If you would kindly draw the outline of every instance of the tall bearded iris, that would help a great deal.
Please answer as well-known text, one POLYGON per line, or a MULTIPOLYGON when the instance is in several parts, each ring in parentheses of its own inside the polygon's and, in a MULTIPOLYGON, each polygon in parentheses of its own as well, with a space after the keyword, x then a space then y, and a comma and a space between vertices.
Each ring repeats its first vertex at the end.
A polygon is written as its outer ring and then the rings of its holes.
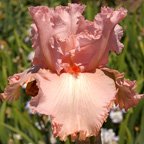
POLYGON ((119 107, 127 109, 132 106, 136 105, 143 96, 135 93, 135 82, 124 79, 124 74, 112 69, 107 68, 106 65, 108 62, 108 55, 111 50, 119 54, 123 48, 123 44, 119 41, 123 34, 122 28, 118 23, 126 16, 127 12, 126 10, 122 8, 115 10, 107 7, 103 7, 100 13, 96 15, 94 21, 88 21, 82 16, 85 6, 77 4, 70 4, 67 6, 59 6, 55 8, 49 8, 45 6, 31 7, 29 9, 30 15, 32 16, 34 24, 32 24, 32 37, 33 47, 35 51, 35 55, 33 61, 33 67, 21 73, 16 74, 9 78, 9 84, 1 95, 2 99, 12 100, 16 99, 20 96, 19 88, 25 84, 27 85, 26 90, 26 94, 33 96, 30 102, 30 106, 33 111, 50 116, 54 135, 59 136, 61 140, 65 140, 68 135, 70 135, 74 138, 84 139, 90 136, 97 135, 107 117, 110 110, 113 104, 119 105, 119 107))

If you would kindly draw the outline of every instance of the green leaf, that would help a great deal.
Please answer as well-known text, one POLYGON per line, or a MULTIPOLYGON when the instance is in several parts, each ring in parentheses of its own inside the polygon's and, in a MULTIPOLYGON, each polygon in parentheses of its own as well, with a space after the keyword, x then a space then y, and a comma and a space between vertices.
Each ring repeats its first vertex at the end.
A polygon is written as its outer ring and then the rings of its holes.
POLYGON ((24 133, 18 129, 15 128, 5 123, 0 123, 1 126, 3 126, 8 129, 12 131, 21 135, 21 137, 22 137, 26 140, 28 140, 26 141, 34 144, 36 143, 24 133))

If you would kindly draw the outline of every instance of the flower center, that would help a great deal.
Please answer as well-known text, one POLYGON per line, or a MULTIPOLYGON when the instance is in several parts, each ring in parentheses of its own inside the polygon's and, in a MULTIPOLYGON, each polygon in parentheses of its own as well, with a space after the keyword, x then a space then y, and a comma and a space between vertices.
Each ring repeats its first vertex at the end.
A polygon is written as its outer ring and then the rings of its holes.
POLYGON ((66 71, 67 72, 69 73, 77 76, 81 71, 80 67, 74 64, 70 66, 69 66, 66 71))
POLYGON ((80 72, 81 71, 79 67, 80 66, 73 65, 71 68, 71 72, 76 74, 80 72))

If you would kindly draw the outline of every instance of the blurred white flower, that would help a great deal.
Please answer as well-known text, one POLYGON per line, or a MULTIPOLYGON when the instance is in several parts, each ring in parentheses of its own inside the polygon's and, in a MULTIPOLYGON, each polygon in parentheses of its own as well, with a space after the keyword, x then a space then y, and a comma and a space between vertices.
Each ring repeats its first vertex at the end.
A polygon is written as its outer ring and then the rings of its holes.
POLYGON ((118 110, 120 111, 111 111, 110 113, 110 117, 113 123, 120 123, 123 119, 123 115, 122 111, 118 110))
POLYGON ((56 144, 57 141, 56 140, 52 133, 51 132, 50 140, 51 144, 56 144))
POLYGON ((29 61, 32 61, 34 57, 34 53, 35 55, 34 51, 33 51, 29 53, 28 57, 27 57, 29 61))
POLYGON ((22 138, 20 134, 13 134, 13 138, 19 140, 23 139, 22 138))
POLYGON ((37 122, 35 122, 35 126, 40 130, 42 129, 39 123, 37 122))
POLYGON ((24 39, 25 44, 26 43, 29 43, 31 40, 31 34, 32 28, 30 27, 27 31, 27 35, 24 39))
POLYGON ((30 102, 28 101, 25 106, 25 109, 29 112, 27 113, 32 114, 33 113, 31 109, 30 108, 30 102))
POLYGON ((28 36, 24 38, 24 42, 26 43, 30 42, 30 36, 28 36))
POLYGON ((110 119, 111 119, 113 123, 120 123, 123 119, 123 111, 119 109, 112 109, 110 113, 110 119))
POLYGON ((43 123, 39 122, 35 122, 35 126, 40 130, 44 129, 45 127, 45 125, 43 123))
POLYGON ((118 138, 119 140, 118 136, 116 136, 113 130, 114 129, 106 129, 102 128, 101 131, 101 136, 102 144, 117 144, 118 142, 118 138))

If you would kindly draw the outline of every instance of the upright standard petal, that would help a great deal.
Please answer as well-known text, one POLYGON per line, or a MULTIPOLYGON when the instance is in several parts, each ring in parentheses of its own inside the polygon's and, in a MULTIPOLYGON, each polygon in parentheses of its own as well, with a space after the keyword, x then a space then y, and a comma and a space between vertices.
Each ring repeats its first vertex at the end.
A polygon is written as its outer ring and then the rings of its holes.
POLYGON ((113 51, 116 52, 118 54, 120 54, 121 53, 124 46, 120 41, 123 35, 123 30, 121 26, 120 25, 116 25, 112 34, 111 35, 110 39, 109 40, 108 46, 112 52, 113 51))
MULTIPOLYGON (((59 73, 59 60, 62 60, 65 55, 61 52, 65 51, 65 47, 61 47, 61 43, 62 43, 72 35, 74 35, 77 33, 79 25, 79 21, 80 17, 83 17, 82 14, 84 7, 83 5, 73 4, 69 4, 69 5, 65 7, 63 6, 59 6, 55 8, 56 9, 45 7, 47 6, 30 7, 29 10, 35 24, 33 26, 32 36, 33 46, 35 49, 36 53, 34 59, 33 64, 38 65, 42 67, 51 69, 53 71, 58 71, 59 73)), ((71 47, 67 47, 68 50, 71 50, 71 48, 75 49, 76 48, 71 46, 71 47)))
POLYGON ((63 6, 59 6, 55 8, 55 12, 53 16, 53 20, 52 18, 54 24, 53 27, 55 32, 54 33, 54 34, 57 38, 61 40, 65 40, 68 36, 77 34, 79 26, 80 26, 79 22, 81 18, 83 18, 82 14, 85 8, 85 6, 84 5, 76 4, 69 4, 67 7, 63 6))
MULTIPOLYGON (((55 59, 55 55, 53 53, 52 49, 50 47, 49 41, 51 37, 53 34, 53 27, 52 29, 53 23, 51 21, 53 10, 54 9, 51 9, 45 6, 39 6, 35 7, 31 7, 30 6, 29 11, 32 17, 37 29, 37 33, 39 45, 40 50, 43 55, 45 60, 46 60, 47 67, 52 70, 55 71, 54 65, 55 59)), ((39 59, 44 59, 41 57, 39 57, 39 59)))
POLYGON ((35 24, 32 24, 31 26, 31 30, 32 44, 33 49, 34 47, 35 54, 32 62, 34 66, 35 65, 40 66, 42 68, 48 68, 48 66, 46 62, 46 58, 45 58, 40 46, 40 41, 39 37, 38 30, 35 24))
POLYGON ((101 9, 101 13, 97 14, 93 23, 94 24, 90 24, 89 22, 89 26, 81 33, 77 35, 78 40, 80 44, 80 51, 77 52, 75 56, 74 61, 77 63, 84 63, 85 68, 86 66, 86 71, 90 71, 95 69, 96 67, 100 67, 105 66, 108 60, 108 57, 109 51, 115 51, 118 53, 120 53, 122 49, 123 45, 118 41, 121 39, 123 33, 121 27, 118 25, 116 24, 118 23, 126 16, 127 12, 126 10, 121 8, 122 9, 115 10, 108 8, 105 7, 101 9))
POLYGON ((112 69, 106 68, 104 68, 102 69, 105 74, 114 80, 116 85, 117 89, 116 99, 115 102, 121 109, 124 108, 127 110, 127 109, 136 105, 137 105, 140 100, 140 99, 144 98, 144 94, 137 94, 135 90, 136 84, 135 86, 135 81, 131 81, 124 78, 124 74, 112 69))
POLYGON ((121 9, 116 10, 106 7, 102 8, 100 13, 96 16, 94 22, 88 21, 81 15, 84 10, 84 6, 76 4, 69 4, 67 7, 59 6, 54 9, 42 6, 40 7, 30 7, 30 12, 33 18, 35 25, 34 33, 33 38, 33 46, 36 50, 36 54, 34 60, 34 64, 38 64, 43 67, 48 68, 59 73, 63 68, 63 62, 68 64, 72 62, 72 63, 84 66, 86 71, 95 70, 96 67, 100 67, 104 66, 108 61, 108 57, 109 51, 115 51, 116 53, 120 53, 123 47, 119 40, 120 40, 123 34, 122 29, 118 24, 126 15, 126 10, 121 8, 121 9), (47 67, 45 66, 47 63, 47 67))
POLYGON ((53 131, 55 136, 59 136, 61 140, 65 140, 67 135, 74 135, 77 137, 79 132, 79 139, 84 139, 89 136, 97 135, 103 123, 106 119, 109 111, 112 105, 116 91, 115 84, 113 80, 105 75, 100 69, 96 69, 95 73, 79 73, 79 75, 75 76, 71 74, 67 73, 62 73, 59 77, 57 74, 51 73, 47 70, 40 70, 35 76, 36 81, 39 88, 39 92, 37 96, 33 97, 30 103, 31 107, 33 111, 38 112, 42 114, 49 115, 52 117, 53 131))

